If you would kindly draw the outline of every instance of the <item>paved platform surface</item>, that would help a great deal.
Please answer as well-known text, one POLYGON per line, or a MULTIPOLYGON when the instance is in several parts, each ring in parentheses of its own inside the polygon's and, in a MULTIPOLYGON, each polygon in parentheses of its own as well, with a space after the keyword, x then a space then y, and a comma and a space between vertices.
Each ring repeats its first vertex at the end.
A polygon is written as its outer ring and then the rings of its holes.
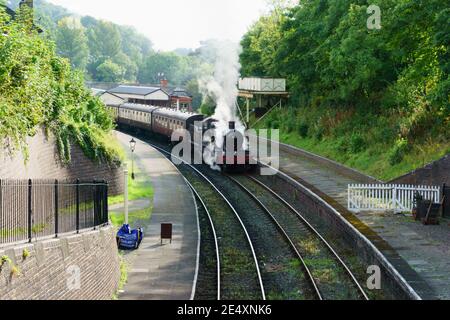
MULTIPOLYGON (((409 217, 401 215, 373 213, 368 213, 354 215, 373 231, 393 249, 409 266, 395 258, 394 264, 399 263, 397 268, 419 295, 426 299, 450 299, 450 221, 443 220, 440 226, 425 226, 409 217), (408 266, 417 273, 412 275, 408 266)), ((288 175, 299 178, 329 196, 335 202, 326 200, 341 212, 347 208, 347 186, 351 183, 365 183, 355 178, 351 178, 327 167, 316 163, 310 159, 293 152, 280 151, 280 169, 288 175)), ((395 253, 391 250, 379 250, 385 253, 388 259, 395 256, 387 253, 395 253)), ((380 244, 371 239, 378 248, 380 244)))
MULTIPOLYGON (((146 236, 140 248, 136 251, 126 254, 125 258, 130 264, 130 269, 128 275, 128 282, 119 296, 119 300, 187 300, 191 299, 197 264, 199 229, 198 231, 197 213, 193 197, 183 178, 167 159, 150 146, 135 138, 137 142, 135 158, 141 172, 145 171, 150 176, 154 189, 153 213, 150 221, 144 226, 146 236), (166 243, 161 246, 160 235, 160 224, 165 222, 174 223, 174 238, 172 244, 166 243)), ((129 149, 130 136, 117 132, 116 135, 126 151, 129 149)), ((144 203, 134 202, 137 208, 144 203)))

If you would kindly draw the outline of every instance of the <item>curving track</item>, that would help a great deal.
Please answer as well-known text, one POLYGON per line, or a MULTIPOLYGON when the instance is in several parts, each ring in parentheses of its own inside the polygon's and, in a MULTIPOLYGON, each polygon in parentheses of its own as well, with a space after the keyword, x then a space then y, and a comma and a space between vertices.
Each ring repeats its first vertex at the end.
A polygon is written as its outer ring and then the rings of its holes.
MULTIPOLYGON (((202 230, 200 268, 196 291, 196 299, 205 300, 219 299, 230 300, 250 300, 267 299, 317 299, 322 300, 353 299, 368 299, 367 295, 343 260, 325 239, 301 214, 279 195, 257 179, 249 176, 225 177, 204 166, 195 167, 188 164, 182 164, 177 167, 186 178, 197 199, 202 230)), ((146 141, 169 158, 171 154, 163 148, 146 141)))
MULTIPOLYGON (((217 259, 220 270, 217 284, 217 298, 225 300, 266 300, 265 292, 260 270, 259 264, 252 241, 245 226, 236 210, 225 196, 206 176, 193 166, 185 164, 178 166, 180 170, 191 185, 200 199, 204 198, 208 198, 208 205, 203 200, 202 203, 210 215, 217 244, 216 250, 217 259)), ((169 152, 158 146, 148 143, 168 157, 172 156, 169 152)))
POLYGON ((200 169, 231 201, 239 213, 249 232, 251 238, 255 245, 255 249, 259 259, 261 271, 268 299, 273 300, 321 300, 322 297, 314 282, 311 274, 303 259, 293 244, 280 227, 266 213, 253 198, 244 193, 237 187, 233 181, 216 172, 204 167, 200 169))
POLYGON ((311 280, 314 284, 322 298, 327 300, 334 299, 358 299, 369 300, 368 296, 354 275, 343 260, 324 237, 292 206, 279 195, 263 183, 256 178, 251 176, 242 176, 238 177, 228 177, 233 181, 246 193, 252 197, 276 223, 296 249, 305 262, 306 267, 312 275, 311 280))
POLYGON ((214 224, 208 209, 204 201, 200 195, 190 182, 186 180, 186 182, 193 192, 197 202, 197 207, 199 214, 199 220, 201 232, 201 245, 199 269, 199 275, 195 287, 195 300, 221 300, 220 267, 220 260, 218 239, 214 224))

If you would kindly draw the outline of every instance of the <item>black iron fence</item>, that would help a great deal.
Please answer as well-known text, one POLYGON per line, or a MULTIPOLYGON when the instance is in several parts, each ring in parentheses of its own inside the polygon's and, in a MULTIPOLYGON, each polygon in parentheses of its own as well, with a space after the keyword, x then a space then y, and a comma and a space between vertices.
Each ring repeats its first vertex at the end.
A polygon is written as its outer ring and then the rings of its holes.
POLYGON ((86 229, 99 227, 108 223, 108 184, 104 181, 94 181, 88 182, 84 181, 52 180, 0 180, 0 245, 19 242, 31 242, 35 239, 51 237, 56 237, 60 234, 80 231, 86 229))

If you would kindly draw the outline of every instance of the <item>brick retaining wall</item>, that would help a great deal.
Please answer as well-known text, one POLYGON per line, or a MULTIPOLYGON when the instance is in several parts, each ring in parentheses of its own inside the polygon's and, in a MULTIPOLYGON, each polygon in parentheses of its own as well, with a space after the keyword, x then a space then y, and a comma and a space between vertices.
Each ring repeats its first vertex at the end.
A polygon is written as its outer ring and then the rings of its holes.
POLYGON ((49 240, 27 245, 18 246, 8 249, 0 250, 0 257, 6 255, 12 259, 14 265, 18 267, 21 275, 11 275, 11 266, 6 262, 0 270, 0 300, 110 300, 117 289, 120 277, 120 267, 114 231, 112 227, 105 227, 100 230, 69 236, 65 238, 49 240), (80 268, 80 288, 76 286, 77 281, 72 281, 75 277, 69 272, 80 268), (31 254, 26 258, 22 257, 25 249, 31 254), (75 283, 74 287, 70 288, 75 283))
POLYGON ((406 184, 425 185, 431 185, 442 186, 445 182, 445 184, 450 186, 450 154, 443 157, 443 158, 407 174, 392 181, 392 183, 406 184))
POLYGON ((42 130, 35 136, 27 139, 30 157, 26 165, 24 163, 24 158, 21 152, 17 152, 13 158, 9 157, 5 152, 0 151, 0 179, 16 178, 19 179, 66 179, 95 180, 107 180, 110 186, 109 191, 109 195, 115 195, 123 193, 123 169, 116 167, 112 167, 106 164, 96 164, 85 156, 83 152, 77 145, 73 144, 71 148, 72 160, 70 165, 64 166, 59 159, 57 147, 53 137, 47 138, 42 130))

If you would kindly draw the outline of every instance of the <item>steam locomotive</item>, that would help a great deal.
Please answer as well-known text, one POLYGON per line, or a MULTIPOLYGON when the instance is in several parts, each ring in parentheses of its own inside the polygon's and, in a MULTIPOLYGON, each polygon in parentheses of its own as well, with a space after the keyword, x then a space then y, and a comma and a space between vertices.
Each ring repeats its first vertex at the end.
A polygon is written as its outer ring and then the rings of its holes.
POLYGON ((203 139, 208 133, 217 132, 218 121, 212 118, 206 118, 202 115, 194 113, 178 111, 171 109, 131 103, 125 103, 121 105, 108 105, 107 107, 111 112, 117 124, 122 127, 149 132, 171 140, 172 136, 174 132, 180 132, 180 140, 189 139, 195 150, 200 150, 202 156, 207 148, 211 151, 210 165, 219 167, 223 172, 236 171, 249 171, 256 168, 256 163, 251 157, 249 152, 246 147, 246 140, 242 133, 237 130, 234 122, 228 123, 228 130, 220 130, 224 133, 222 137, 217 137, 216 134, 210 135, 208 140, 203 139), (202 138, 200 143, 193 138, 200 135, 202 138), (217 147, 216 143, 219 139, 222 142, 221 147, 217 147), (183 133, 189 133, 188 137, 184 136, 183 133))

